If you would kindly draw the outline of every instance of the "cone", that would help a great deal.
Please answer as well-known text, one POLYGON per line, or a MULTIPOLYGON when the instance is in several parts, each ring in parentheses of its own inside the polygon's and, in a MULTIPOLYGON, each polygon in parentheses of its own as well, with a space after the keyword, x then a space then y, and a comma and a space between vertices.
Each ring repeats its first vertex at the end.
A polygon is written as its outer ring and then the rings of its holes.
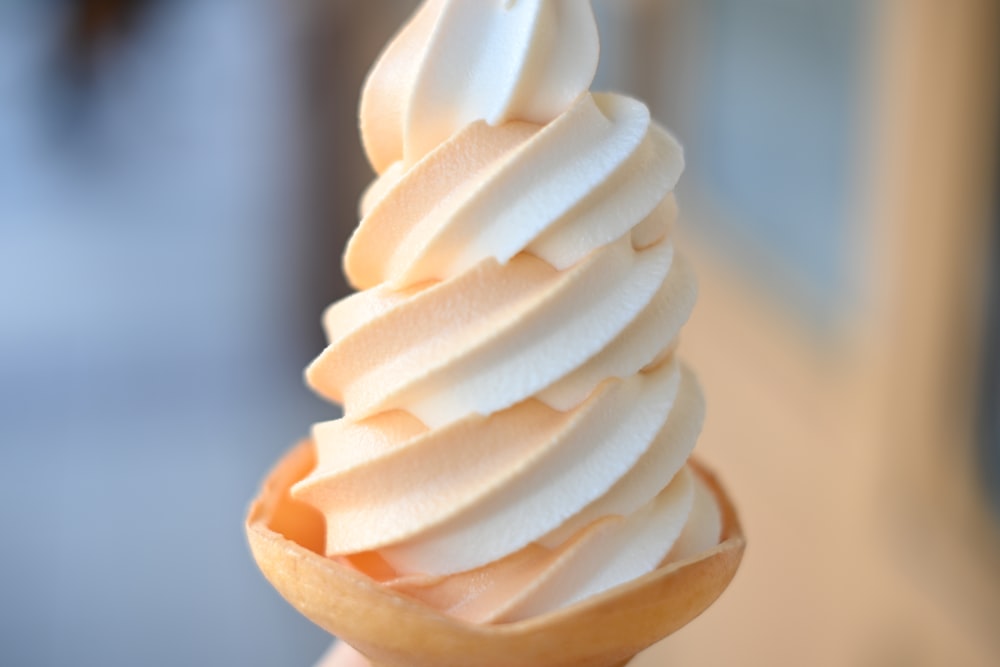
POLYGON ((290 451, 271 472, 249 510, 246 527, 251 549, 260 569, 285 599, 309 619, 366 655, 376 667, 613 667, 627 664, 635 654, 675 631, 699 615, 721 594, 735 574, 746 544, 732 504, 711 473, 691 460, 692 469, 705 481, 717 500, 724 521, 720 545, 694 558, 666 564, 641 577, 557 611, 509 624, 476 625, 457 620, 387 588, 336 560, 323 556, 324 520, 317 511, 292 499, 288 489, 311 470, 315 462, 313 444, 306 440, 290 451))

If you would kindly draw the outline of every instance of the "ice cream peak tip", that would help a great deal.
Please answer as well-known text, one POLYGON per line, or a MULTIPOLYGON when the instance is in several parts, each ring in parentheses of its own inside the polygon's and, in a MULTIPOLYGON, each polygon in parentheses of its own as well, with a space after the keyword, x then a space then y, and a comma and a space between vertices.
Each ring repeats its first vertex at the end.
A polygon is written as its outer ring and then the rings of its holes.
POLYGON ((479 119, 495 125, 515 119, 544 125, 569 108, 578 96, 589 89, 596 70, 599 53, 598 33, 590 0, 425 0, 395 38, 388 44, 369 74, 362 93, 360 122, 363 145, 373 167, 380 175, 396 162, 411 165, 459 129, 479 119))

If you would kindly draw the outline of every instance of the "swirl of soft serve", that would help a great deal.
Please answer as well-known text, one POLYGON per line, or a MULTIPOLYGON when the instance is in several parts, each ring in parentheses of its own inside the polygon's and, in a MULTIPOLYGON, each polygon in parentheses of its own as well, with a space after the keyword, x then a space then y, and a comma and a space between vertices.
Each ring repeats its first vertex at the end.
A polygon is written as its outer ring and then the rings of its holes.
POLYGON ((669 233, 677 212, 672 190, 683 168, 683 152, 673 137, 652 122, 644 104, 621 95, 589 93, 600 49, 590 2, 579 0, 427 0, 385 50, 366 81, 360 110, 363 145, 378 176, 362 200, 362 220, 345 252, 345 271, 358 292, 330 307, 322 318, 329 344, 306 371, 312 389, 345 407, 343 419, 313 425, 317 467, 293 488, 293 496, 315 507, 327 518, 326 550, 384 583, 453 615, 475 622, 511 622, 562 607, 717 544, 720 516, 711 494, 685 464, 700 431, 705 406, 694 377, 673 358, 674 342, 695 301, 696 280, 674 249, 669 233))

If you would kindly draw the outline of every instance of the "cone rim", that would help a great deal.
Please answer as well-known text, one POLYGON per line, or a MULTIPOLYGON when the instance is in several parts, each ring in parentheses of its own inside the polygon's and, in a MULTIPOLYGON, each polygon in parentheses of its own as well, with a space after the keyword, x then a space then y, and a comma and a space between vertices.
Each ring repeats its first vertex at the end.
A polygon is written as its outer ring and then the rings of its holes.
POLYGON ((746 542, 735 508, 716 476, 694 458, 688 460, 693 472, 704 481, 718 503, 723 523, 719 545, 685 560, 667 563, 644 575, 563 608, 516 622, 480 625, 454 618, 403 594, 391 590, 346 565, 296 541, 296 528, 274 525, 282 511, 291 511, 294 518, 318 520, 305 514, 311 510, 291 500, 287 489, 311 469, 315 457, 312 442, 308 439, 289 449, 269 473, 248 510, 245 527, 252 553, 264 575, 290 604, 318 625, 347 642, 382 665, 523 665, 530 655, 534 665, 615 665, 690 622, 707 608, 729 585, 741 561, 746 542), (582 630, 593 655, 582 655, 576 648, 582 630), (470 662, 469 652, 495 659, 470 662), (621 636, 607 635, 619 625, 621 636), (560 638, 573 638, 569 647, 560 638))

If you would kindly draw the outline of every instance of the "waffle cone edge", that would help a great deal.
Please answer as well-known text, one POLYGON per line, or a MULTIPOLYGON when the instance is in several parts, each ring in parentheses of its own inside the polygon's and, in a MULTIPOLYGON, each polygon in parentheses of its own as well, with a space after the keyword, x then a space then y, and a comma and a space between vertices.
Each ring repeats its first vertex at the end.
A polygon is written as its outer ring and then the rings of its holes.
POLYGON ((691 468, 708 484, 723 514, 721 544, 691 559, 665 564, 643 576, 565 608, 519 622, 490 625, 476 625, 454 619, 415 600, 392 591, 342 563, 321 554, 324 532, 323 518, 311 508, 292 499, 288 489, 314 466, 313 443, 304 440, 286 454, 266 477, 258 496, 251 504, 245 525, 252 554, 265 577, 291 605, 319 626, 357 649, 379 667, 611 667, 627 664, 635 654, 689 623, 715 601, 732 580, 744 553, 745 541, 733 505, 713 474, 692 459, 691 468))

